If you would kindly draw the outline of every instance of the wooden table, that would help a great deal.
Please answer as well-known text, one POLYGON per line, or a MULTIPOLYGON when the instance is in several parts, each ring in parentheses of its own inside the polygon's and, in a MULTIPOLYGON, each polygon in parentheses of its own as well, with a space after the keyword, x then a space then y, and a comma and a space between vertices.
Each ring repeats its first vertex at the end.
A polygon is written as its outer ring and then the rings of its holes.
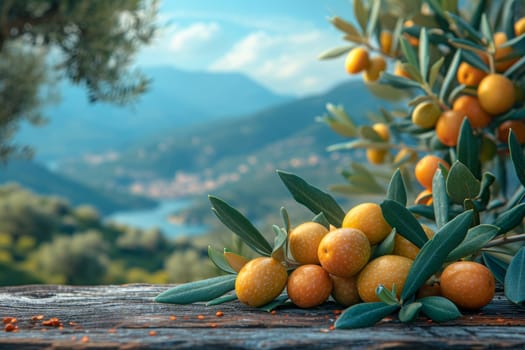
POLYGON ((159 304, 153 301, 153 297, 170 286, 132 284, 115 286, 64 286, 44 285, 0 287, 0 318, 17 317, 18 330, 13 332, 0 331, 0 349, 60 349, 81 348, 104 349, 136 349, 140 348, 157 349, 283 349, 345 349, 350 347, 358 349, 380 349, 496 348, 525 349, 525 309, 510 304, 505 298, 498 294, 492 303, 479 312, 465 313, 461 319, 443 324, 430 323, 424 317, 412 324, 403 324, 394 319, 387 318, 374 327, 356 330, 330 330, 339 310, 337 305, 328 303, 319 308, 304 310, 293 307, 280 308, 274 314, 246 307, 238 302, 230 302, 216 306, 159 304), (43 322, 54 317, 58 318, 60 326, 43 326, 43 322), (222 310, 223 316, 215 315, 222 310))

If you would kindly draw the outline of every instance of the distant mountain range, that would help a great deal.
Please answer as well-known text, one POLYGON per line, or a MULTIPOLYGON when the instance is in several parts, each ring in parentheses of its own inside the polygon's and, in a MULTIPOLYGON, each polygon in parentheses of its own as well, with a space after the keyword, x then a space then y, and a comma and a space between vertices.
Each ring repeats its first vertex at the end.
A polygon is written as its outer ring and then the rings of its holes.
POLYGON ((120 150, 148 137, 154 139, 167 130, 172 130, 215 120, 254 113, 267 107, 291 100, 293 97, 277 95, 242 74, 227 73, 188 72, 169 67, 144 68, 144 73, 151 78, 151 89, 131 106, 124 107, 101 103, 90 104, 83 89, 64 83, 57 88, 62 100, 58 104, 47 107, 44 111, 49 120, 48 124, 40 128, 24 125, 16 138, 19 143, 32 145, 36 150, 37 159, 48 161, 55 161, 65 158, 77 158, 83 154, 120 150))
MULTIPOLYGON (((75 159, 61 163, 60 171, 78 180, 96 186, 108 186, 108 188, 128 189, 135 184, 141 185, 158 182, 160 180, 170 182, 180 173, 189 173, 199 177, 203 181, 212 181, 222 175, 235 172, 236 168, 249 162, 248 158, 255 155, 258 166, 285 164, 288 160, 311 153, 319 157, 327 157, 326 148, 330 144, 344 140, 330 130, 326 125, 315 122, 315 117, 324 114, 327 103, 343 104, 358 125, 367 123, 367 112, 379 112, 380 107, 389 104, 374 96, 361 81, 352 80, 320 95, 298 99, 267 108, 261 111, 240 117, 210 121, 197 126, 173 130, 150 139, 137 142, 127 150, 101 161, 75 159)), ((174 182, 170 186, 185 186, 189 184, 174 182)), ((166 189, 166 196, 171 193, 166 189)))

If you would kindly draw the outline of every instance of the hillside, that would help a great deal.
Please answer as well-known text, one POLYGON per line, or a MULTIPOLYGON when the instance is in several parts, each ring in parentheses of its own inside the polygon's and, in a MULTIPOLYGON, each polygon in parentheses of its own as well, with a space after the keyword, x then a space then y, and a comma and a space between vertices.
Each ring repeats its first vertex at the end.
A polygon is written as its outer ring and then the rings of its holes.
POLYGON ((151 78, 150 90, 133 105, 125 107, 106 104, 90 104, 83 89, 67 84, 60 85, 57 89, 61 97, 60 103, 47 107, 43 113, 50 119, 44 127, 36 128, 24 125, 16 140, 20 143, 32 145, 36 150, 38 159, 52 162, 89 153, 99 153, 123 149, 133 144, 136 140, 156 136, 164 131, 227 117, 250 114, 263 108, 291 100, 291 97, 276 95, 245 76, 235 73, 214 73, 181 71, 170 67, 144 68, 144 73, 151 78))
POLYGON ((0 165, 0 185, 11 182, 15 182, 24 187, 32 191, 41 195, 51 195, 66 198, 73 206, 88 204, 95 207, 103 215, 119 210, 148 207, 156 204, 153 200, 142 197, 132 196, 126 193, 118 193, 109 191, 99 191, 79 183, 61 175, 51 172, 43 166, 31 161, 13 160, 5 165, 0 165))
POLYGON ((153 141, 143 142, 114 158, 99 162, 93 162, 78 160, 62 163, 60 170, 72 177, 93 185, 124 190, 133 189, 146 195, 165 197, 205 192, 231 182, 238 182, 240 177, 250 169, 269 169, 273 172, 278 167, 291 166, 296 162, 303 163, 311 157, 323 158, 328 157, 324 149, 329 145, 341 140, 323 124, 314 122, 314 117, 324 113, 327 102, 345 105, 358 124, 363 123, 367 112, 378 112, 381 106, 386 104, 379 100, 359 81, 349 81, 321 95, 304 98, 281 104, 247 116, 211 122, 190 128, 172 130, 168 136, 161 135, 153 141))

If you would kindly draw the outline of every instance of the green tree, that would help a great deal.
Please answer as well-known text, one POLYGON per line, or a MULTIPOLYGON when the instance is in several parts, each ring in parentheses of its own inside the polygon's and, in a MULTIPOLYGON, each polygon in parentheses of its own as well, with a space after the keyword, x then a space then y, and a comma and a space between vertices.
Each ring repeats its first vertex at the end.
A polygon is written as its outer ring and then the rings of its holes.
POLYGON ((150 41, 156 29, 157 2, 153 0, 92 0, 88 1, 66 0, 1 0, 0 5, 0 106, 0 159, 4 160, 16 153, 30 153, 29 149, 12 144, 12 139, 22 120, 38 126, 44 121, 41 111, 42 106, 49 101, 52 85, 63 78, 86 88, 89 100, 93 102, 100 101, 116 103, 126 103, 145 91, 148 81, 139 71, 130 69, 134 53, 143 45, 150 41))

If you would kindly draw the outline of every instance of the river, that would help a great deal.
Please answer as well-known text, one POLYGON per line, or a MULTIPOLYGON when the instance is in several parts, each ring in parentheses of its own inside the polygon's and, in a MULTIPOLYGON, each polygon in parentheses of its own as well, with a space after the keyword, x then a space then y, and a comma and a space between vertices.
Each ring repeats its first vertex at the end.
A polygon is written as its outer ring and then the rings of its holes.
POLYGON ((173 239, 182 236, 194 236, 206 233, 208 229, 203 225, 187 225, 183 223, 177 223, 168 221, 168 217, 178 211, 187 207, 191 204, 191 200, 179 199, 167 200, 160 202, 158 206, 150 209, 134 210, 116 212, 106 217, 106 220, 144 229, 158 228, 169 238, 173 239))

